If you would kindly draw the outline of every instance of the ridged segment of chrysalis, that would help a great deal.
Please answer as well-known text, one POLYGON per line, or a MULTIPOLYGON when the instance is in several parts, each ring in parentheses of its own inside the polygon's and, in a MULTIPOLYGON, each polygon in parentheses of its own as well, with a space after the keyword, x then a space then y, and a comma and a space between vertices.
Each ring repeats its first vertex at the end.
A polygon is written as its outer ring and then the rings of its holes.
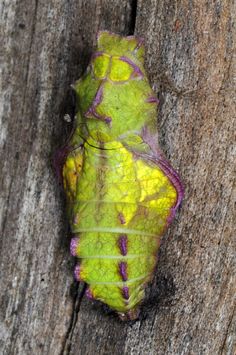
POLYGON ((118 312, 123 319, 134 319, 137 315, 139 305, 144 298, 145 285, 152 277, 156 264, 160 238, 173 218, 183 196, 183 189, 178 176, 158 148, 156 123, 157 107, 157 100, 149 84, 144 68, 144 48, 141 40, 133 36, 123 37, 107 32, 99 32, 97 49, 93 56, 86 72, 75 84, 78 110, 76 117, 75 130, 67 148, 67 154, 63 168, 63 182, 67 198, 68 210, 72 232, 74 236, 71 242, 71 253, 80 260, 75 269, 76 279, 88 283, 87 296, 102 301, 118 312))

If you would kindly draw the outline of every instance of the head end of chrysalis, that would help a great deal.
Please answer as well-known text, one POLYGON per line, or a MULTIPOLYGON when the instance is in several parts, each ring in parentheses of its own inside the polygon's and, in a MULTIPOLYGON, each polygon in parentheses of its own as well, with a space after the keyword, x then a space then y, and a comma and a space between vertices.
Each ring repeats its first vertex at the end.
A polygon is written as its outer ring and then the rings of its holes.
POLYGON ((97 50, 103 52, 103 51, 108 54, 117 56, 117 55, 129 57, 131 56, 136 57, 139 62, 143 64, 144 62, 144 51, 145 53, 144 44, 144 39, 140 37, 136 36, 130 36, 124 37, 120 35, 107 31, 99 31, 97 37, 97 50))

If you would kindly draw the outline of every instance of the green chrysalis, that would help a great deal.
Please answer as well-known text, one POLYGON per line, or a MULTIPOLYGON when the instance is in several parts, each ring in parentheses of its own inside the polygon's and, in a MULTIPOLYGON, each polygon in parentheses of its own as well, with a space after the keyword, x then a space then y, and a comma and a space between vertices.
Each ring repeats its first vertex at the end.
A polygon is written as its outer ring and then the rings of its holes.
POLYGON ((156 263, 160 238, 173 218, 183 196, 183 188, 177 174, 166 160, 158 148, 156 123, 157 107, 157 99, 149 84, 144 68, 144 48, 142 40, 133 36, 123 37, 107 32, 99 32, 96 51, 92 57, 86 73, 75 83, 78 111, 76 117, 74 133, 66 150, 63 169, 63 183, 67 198, 68 211, 73 238, 71 242, 71 253, 79 259, 79 263, 75 270, 75 279, 88 283, 87 296, 102 301, 118 312, 122 319, 135 319, 138 314, 138 308, 144 297, 145 286, 152 277, 156 263))

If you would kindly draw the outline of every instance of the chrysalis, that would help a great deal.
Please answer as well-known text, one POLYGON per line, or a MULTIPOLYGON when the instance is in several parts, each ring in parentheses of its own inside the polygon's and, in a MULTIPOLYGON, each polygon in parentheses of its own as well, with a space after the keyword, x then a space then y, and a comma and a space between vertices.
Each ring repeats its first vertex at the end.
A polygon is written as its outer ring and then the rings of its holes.
POLYGON ((71 242, 71 254, 80 260, 74 271, 76 279, 87 283, 87 296, 104 302, 117 312, 122 319, 135 319, 138 315, 138 308, 144 297, 145 286, 152 277, 156 264, 160 238, 173 218, 183 196, 183 189, 178 175, 166 160, 158 148, 156 123, 157 109, 157 99, 149 84, 144 68, 144 47, 141 39, 133 36, 123 37, 107 32, 99 32, 97 47, 86 72, 75 84, 78 111, 76 116, 74 133, 66 148, 63 160, 63 183, 67 198, 68 213, 72 232, 74 236, 71 242))

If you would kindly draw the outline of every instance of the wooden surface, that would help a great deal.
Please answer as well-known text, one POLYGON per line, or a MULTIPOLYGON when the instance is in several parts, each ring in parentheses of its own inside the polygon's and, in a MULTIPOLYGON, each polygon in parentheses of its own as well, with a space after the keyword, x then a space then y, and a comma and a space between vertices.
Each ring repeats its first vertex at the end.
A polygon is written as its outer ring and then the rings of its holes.
POLYGON ((93 1, 79 0, 2 0, 0 7, 3 44, 2 48, 1 133, 0 169, 1 173, 0 278, 0 354, 76 354, 159 354, 193 354, 232 355, 236 353, 236 330, 235 301, 236 281, 234 188, 235 170, 235 112, 233 76, 233 47, 235 36, 233 21, 236 12, 232 1, 140 0, 136 1, 102 0, 93 1), (74 260, 69 254, 68 224, 65 217, 64 198, 55 178, 51 164, 52 152, 64 142, 71 126, 62 119, 65 113, 73 114, 73 98, 70 93, 70 84, 78 78, 86 66, 95 43, 97 29, 106 29, 124 34, 140 34, 146 39, 146 66, 151 82, 160 98, 158 125, 160 133, 160 145, 182 177, 186 190, 182 208, 162 243, 155 280, 149 290, 140 320, 133 324, 122 323, 99 303, 88 301, 84 296, 84 286, 73 281, 74 260))

